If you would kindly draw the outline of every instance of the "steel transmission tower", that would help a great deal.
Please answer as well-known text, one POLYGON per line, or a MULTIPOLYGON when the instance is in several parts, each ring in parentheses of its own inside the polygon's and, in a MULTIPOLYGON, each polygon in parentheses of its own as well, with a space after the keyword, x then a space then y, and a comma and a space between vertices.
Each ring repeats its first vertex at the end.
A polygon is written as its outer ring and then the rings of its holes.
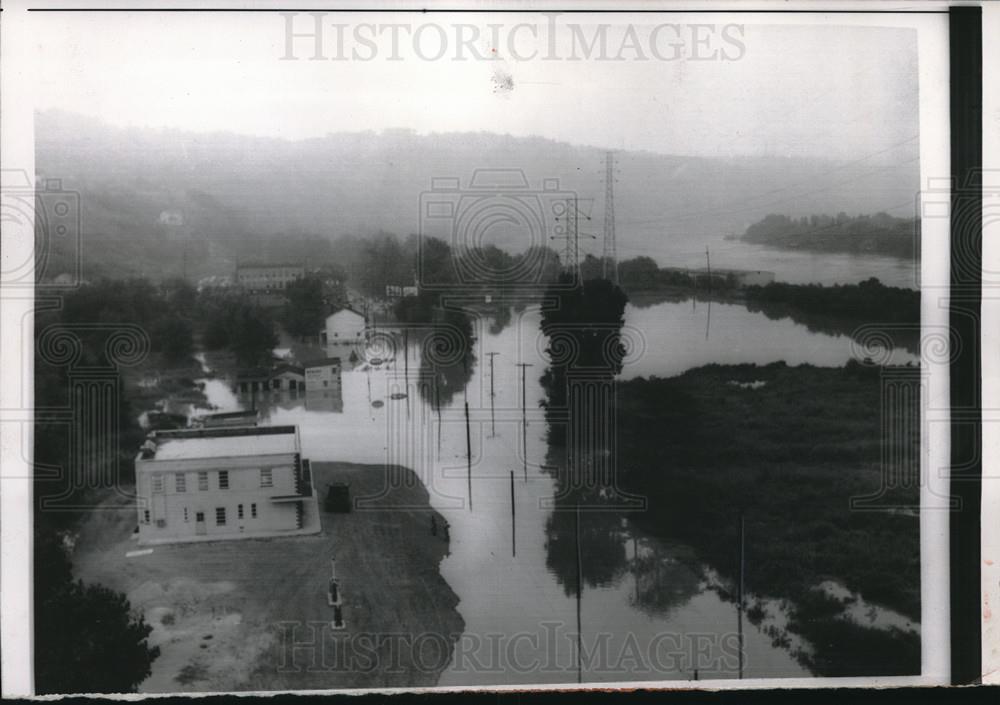
MULTIPOLYGON (((579 226, 580 212, 579 199, 575 196, 565 201, 565 210, 562 215, 556 217, 556 221, 564 223, 563 234, 554 236, 550 239, 565 240, 563 256, 563 267, 574 276, 579 283, 580 279, 579 244, 580 236, 594 238, 592 234, 579 232, 579 226)), ((583 219, 590 221, 590 216, 584 214, 583 219)))
POLYGON ((605 207, 604 230, 603 273, 603 277, 618 284, 618 270, 616 250, 615 218, 614 209, 614 152, 607 151, 605 161, 605 207))

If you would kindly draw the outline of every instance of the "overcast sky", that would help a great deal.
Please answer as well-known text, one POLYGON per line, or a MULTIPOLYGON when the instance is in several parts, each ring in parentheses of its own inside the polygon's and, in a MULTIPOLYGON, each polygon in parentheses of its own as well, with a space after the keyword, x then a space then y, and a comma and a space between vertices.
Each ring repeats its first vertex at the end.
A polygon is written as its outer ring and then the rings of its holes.
MULTIPOLYGON (((884 27, 754 25, 693 28, 689 22, 717 20, 674 15, 637 17, 634 34, 616 14, 599 16, 608 25, 605 57, 622 60, 597 60, 599 47, 588 52, 579 42, 601 36, 593 16, 561 15, 552 34, 547 17, 510 15, 393 15, 329 14, 321 19, 323 61, 311 60, 316 44, 310 36, 293 38, 292 60, 285 60, 288 20, 280 14, 36 13, 38 49, 36 107, 74 110, 115 124, 233 132, 298 139, 334 132, 404 127, 424 133, 475 130, 545 137, 598 147, 715 156, 762 154, 898 161, 916 156, 918 127, 916 31, 892 27, 892 16, 870 16, 884 27), (409 22, 401 29, 358 28, 363 23, 383 24, 409 22), (656 30, 660 23, 680 25, 656 30)), ((314 32, 314 19, 304 13, 292 19, 293 32, 314 32)))

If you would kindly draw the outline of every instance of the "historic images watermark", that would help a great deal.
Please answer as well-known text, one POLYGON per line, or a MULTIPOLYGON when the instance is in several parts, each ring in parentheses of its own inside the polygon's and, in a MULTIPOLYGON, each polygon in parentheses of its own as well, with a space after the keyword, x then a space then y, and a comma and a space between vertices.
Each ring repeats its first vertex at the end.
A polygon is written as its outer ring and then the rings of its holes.
POLYGON ((343 61, 401 61, 405 60, 440 61, 659 61, 739 61, 747 52, 743 24, 655 23, 645 24, 568 21, 562 12, 540 13, 537 21, 513 23, 403 22, 345 22, 342 14, 322 12, 281 12, 284 47, 280 60, 343 61))
POLYGON ((454 673, 546 675, 564 675, 567 681, 573 680, 580 669, 593 676, 628 678, 655 678, 663 674, 736 673, 740 663, 740 640, 737 632, 687 632, 665 631, 641 638, 634 633, 620 634, 605 631, 589 634, 579 643, 577 632, 560 621, 543 621, 535 631, 449 634, 434 632, 410 633, 337 632, 324 621, 284 621, 277 624, 279 644, 278 672, 359 672, 402 673, 412 669, 427 673, 438 673, 447 668, 454 673))

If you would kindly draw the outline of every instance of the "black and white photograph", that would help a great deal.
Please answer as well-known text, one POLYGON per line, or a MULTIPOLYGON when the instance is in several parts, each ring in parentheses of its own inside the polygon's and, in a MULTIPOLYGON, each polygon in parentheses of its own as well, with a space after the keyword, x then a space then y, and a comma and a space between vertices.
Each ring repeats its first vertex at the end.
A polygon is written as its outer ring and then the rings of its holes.
POLYGON ((932 684, 949 682, 949 489, 949 366, 961 344, 948 320, 949 267, 964 254, 950 247, 948 8, 924 12, 711 12, 636 3, 636 12, 464 3, 426 12, 381 4, 337 8, 227 5, 225 11, 59 5, 23 13, 27 28, 13 40, 28 107, 13 118, 26 159, 4 159, 5 342, 24 374, 5 366, 5 437, 18 440, 22 499, 31 643, 27 680, 33 693, 190 693, 635 685, 932 684))

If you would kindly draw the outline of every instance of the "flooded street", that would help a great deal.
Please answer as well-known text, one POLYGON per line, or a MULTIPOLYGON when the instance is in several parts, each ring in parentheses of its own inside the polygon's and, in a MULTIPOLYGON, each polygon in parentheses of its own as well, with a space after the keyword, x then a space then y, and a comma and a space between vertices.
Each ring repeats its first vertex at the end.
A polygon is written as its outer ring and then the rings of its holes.
MULTIPOLYGON (((540 378, 547 365, 538 309, 528 308, 500 329, 488 319, 477 320, 475 353, 467 384, 450 386, 435 410, 435 394, 425 358, 434 352, 419 330, 410 329, 405 353, 400 332, 392 349, 391 332, 379 331, 385 364, 344 369, 340 394, 262 393, 254 400, 265 424, 298 424, 305 456, 313 460, 410 467, 428 488, 431 505, 449 521, 451 554, 441 563, 442 575, 458 596, 466 629, 440 685, 562 683, 582 682, 738 677, 738 612, 732 598, 723 599, 710 566, 696 573, 690 547, 665 543, 639 531, 625 511, 580 513, 580 559, 585 577, 579 607, 583 657, 577 661, 577 615, 575 551, 558 527, 572 526, 572 513, 555 507, 556 481, 545 467, 547 451, 540 378), (466 443, 471 447, 471 471, 467 462, 466 443), (468 438, 466 432, 465 403, 469 408, 468 438), (489 353, 495 353, 491 380, 489 353), (528 422, 522 440, 522 413, 528 422)), ((622 377, 675 375, 699 364, 787 360, 790 364, 841 365, 851 357, 850 338, 813 333, 787 319, 775 321, 736 305, 713 304, 709 335, 706 340, 707 304, 665 303, 644 308, 628 307, 623 335, 640 343, 626 362, 622 377)), ((773 630, 784 627, 782 606, 764 600, 767 616, 756 627, 744 619, 745 677, 809 676, 791 652, 798 643, 773 645, 773 630)), ((225 411, 249 406, 247 395, 237 399, 223 381, 209 378, 204 389, 210 403, 225 411)), ((897 351, 898 362, 913 358, 897 351)), ((387 488, 396 475, 386 472, 387 488)))

